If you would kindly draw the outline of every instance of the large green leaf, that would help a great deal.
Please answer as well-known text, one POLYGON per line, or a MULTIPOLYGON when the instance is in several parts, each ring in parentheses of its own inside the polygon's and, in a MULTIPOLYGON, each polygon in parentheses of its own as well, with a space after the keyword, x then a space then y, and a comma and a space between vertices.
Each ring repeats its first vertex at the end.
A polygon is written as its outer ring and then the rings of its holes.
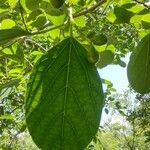
POLYGON ((57 45, 50 49, 46 55, 42 56, 34 68, 29 81, 27 88, 26 111, 26 120, 29 131, 34 141, 41 149, 46 150, 82 150, 85 148, 95 135, 98 129, 103 105, 103 93, 102 88, 101 81, 95 66, 88 62, 85 48, 81 45, 72 37, 66 39, 57 45))
POLYGON ((128 78, 130 83, 134 90, 138 92, 143 94, 145 93, 149 93, 150 91, 150 34, 148 34, 141 40, 136 49, 132 54, 130 58, 130 61, 128 65, 128 78))
POLYGON ((0 45, 3 44, 4 44, 15 38, 22 36, 29 35, 30 33, 21 29, 14 28, 12 29, 6 29, 0 30, 0 45))

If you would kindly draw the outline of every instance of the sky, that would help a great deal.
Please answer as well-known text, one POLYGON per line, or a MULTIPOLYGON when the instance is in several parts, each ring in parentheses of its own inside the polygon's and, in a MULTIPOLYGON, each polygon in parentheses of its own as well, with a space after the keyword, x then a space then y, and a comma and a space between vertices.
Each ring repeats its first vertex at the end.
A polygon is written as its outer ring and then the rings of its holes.
MULTIPOLYGON (((114 87, 115 89, 116 87, 117 92, 121 93, 127 89, 128 89, 129 81, 128 83, 127 74, 127 67, 124 68, 118 65, 109 65, 107 66, 102 69, 98 69, 98 71, 100 75, 101 78, 109 80, 113 83, 114 87)), ((126 58, 125 58, 121 60, 125 61, 127 64, 129 60, 129 56, 131 55, 127 55, 126 58)))
MULTIPOLYGON (((128 89, 129 81, 128 83, 127 74, 127 67, 124 68, 118 65, 109 65, 107 66, 102 69, 98 69, 98 71, 100 75, 101 78, 109 80, 113 83, 114 88, 116 89, 118 93, 122 93, 126 90, 128 89)), ((113 122, 120 122, 120 123, 124 122, 123 118, 121 116, 116 118, 115 116, 110 116, 108 113, 108 116, 105 112, 103 108, 101 123, 99 123, 103 126, 106 121, 107 121, 110 117, 113 122)), ((125 64, 128 64, 130 55, 129 54, 123 59, 121 59, 127 63, 125 64)))

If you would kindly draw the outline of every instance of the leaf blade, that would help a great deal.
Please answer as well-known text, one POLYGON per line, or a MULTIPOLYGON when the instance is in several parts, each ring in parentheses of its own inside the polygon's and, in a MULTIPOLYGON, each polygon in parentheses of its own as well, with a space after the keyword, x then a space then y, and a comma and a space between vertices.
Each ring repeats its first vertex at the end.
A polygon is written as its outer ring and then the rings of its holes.
POLYGON ((150 39, 150 34, 148 34, 141 40, 136 49, 132 54, 130 58, 130 60, 128 66, 128 79, 130 83, 134 90, 135 90, 140 93, 144 94, 145 93, 149 93, 150 91, 150 72, 150 39))
POLYGON ((62 149, 62 150, 77 149, 81 150, 84 149, 94 136, 96 134, 99 124, 103 103, 103 94, 100 79, 96 70, 95 66, 89 63, 86 57, 86 51, 77 41, 72 38, 68 38, 53 48, 51 50, 48 54, 43 56, 33 71, 30 81, 28 85, 27 97, 26 110, 26 119, 28 126, 30 132, 35 142, 40 148, 45 149, 53 149, 57 150, 62 149), (37 127, 36 122, 39 121, 39 125, 37 127), (56 139, 58 140, 53 144, 56 139), (44 103, 42 101, 45 99, 44 103), (43 114, 45 116, 40 116, 43 114))
POLYGON ((12 40, 21 36, 30 35, 30 33, 21 29, 16 29, 18 28, 14 29, 6 29, 0 30, 0 45, 4 44, 8 42, 10 41, 8 40, 12 40))

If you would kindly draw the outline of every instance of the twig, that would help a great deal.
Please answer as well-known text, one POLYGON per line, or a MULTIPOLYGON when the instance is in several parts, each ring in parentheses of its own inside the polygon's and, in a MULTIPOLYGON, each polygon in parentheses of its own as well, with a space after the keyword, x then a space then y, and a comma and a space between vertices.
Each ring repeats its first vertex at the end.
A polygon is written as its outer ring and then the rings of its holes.
POLYGON ((31 39, 26 39, 26 41, 28 41, 39 47, 43 52, 46 52, 47 50, 45 48, 35 41, 31 39))
POLYGON ((19 3, 19 7, 22 20, 23 23, 26 30, 27 32, 28 30, 28 29, 24 18, 22 6, 20 0, 17 2, 19 3))
POLYGON ((35 31, 31 33, 31 35, 35 35, 42 34, 47 32, 61 27, 64 26, 64 22, 63 24, 53 27, 50 28, 42 31, 36 31, 35 33, 35 31))
POLYGON ((17 42, 13 40, 14 41, 11 41, 7 43, 0 47, 0 51, 1 51, 15 43, 17 42))
POLYGON ((134 0, 135 2, 141 4, 148 9, 150 9, 150 6, 143 2, 141 2, 138 0, 134 0))
POLYGON ((40 27, 35 31, 33 32, 38 32, 50 26, 50 25, 54 25, 50 22, 47 22, 47 23, 40 27))
POLYGON ((86 14, 92 12, 98 7, 107 1, 108 0, 103 0, 96 3, 96 4, 89 8, 78 13, 73 14, 74 19, 75 18, 86 14))

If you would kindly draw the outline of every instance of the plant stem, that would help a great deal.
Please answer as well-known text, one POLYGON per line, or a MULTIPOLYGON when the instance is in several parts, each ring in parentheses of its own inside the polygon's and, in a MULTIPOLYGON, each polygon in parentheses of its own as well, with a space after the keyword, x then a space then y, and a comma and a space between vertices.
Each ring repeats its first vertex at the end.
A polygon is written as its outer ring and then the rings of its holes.
POLYGON ((96 3, 96 4, 89 8, 78 13, 73 14, 74 19, 75 18, 86 14, 89 13, 93 12, 95 9, 107 1, 108 0, 103 0, 96 3))
POLYGON ((28 30, 25 20, 23 13, 22 5, 21 4, 20 0, 17 2, 19 3, 19 7, 22 21, 26 30, 27 32, 28 30))

